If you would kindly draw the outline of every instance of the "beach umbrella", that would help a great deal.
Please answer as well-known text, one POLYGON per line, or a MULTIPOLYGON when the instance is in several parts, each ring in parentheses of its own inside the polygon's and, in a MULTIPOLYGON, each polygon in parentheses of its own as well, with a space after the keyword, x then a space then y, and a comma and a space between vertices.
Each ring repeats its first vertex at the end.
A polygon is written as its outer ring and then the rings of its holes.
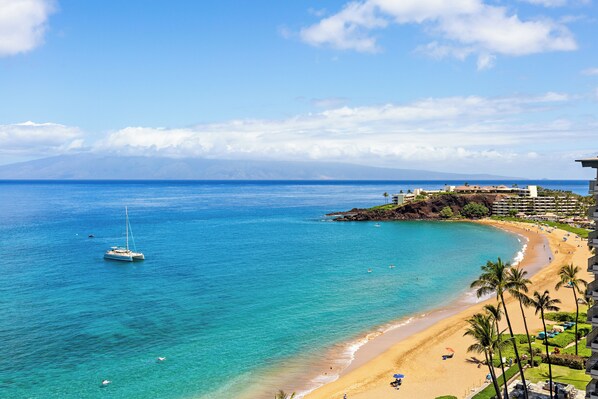
POLYGON ((394 374, 393 377, 397 379, 400 379, 405 378, 405 375, 401 374, 394 374))

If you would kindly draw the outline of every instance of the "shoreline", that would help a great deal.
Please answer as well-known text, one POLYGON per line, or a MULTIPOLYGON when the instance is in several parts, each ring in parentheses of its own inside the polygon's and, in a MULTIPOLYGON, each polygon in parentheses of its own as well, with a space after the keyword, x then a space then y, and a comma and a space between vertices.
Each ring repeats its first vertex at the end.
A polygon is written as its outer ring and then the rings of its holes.
MULTIPOLYGON (((359 344, 349 364, 338 372, 337 376, 328 376, 327 382, 320 377, 312 380, 312 387, 299 391, 297 396, 308 399, 341 398, 345 392, 352 398, 374 398, 388 395, 395 390, 389 390, 388 385, 394 370, 408 375, 408 384, 402 388, 400 397, 415 397, 405 394, 412 381, 405 367, 399 368, 401 364, 400 356, 413 354, 420 350, 419 346, 428 340, 439 341, 436 337, 450 333, 454 334, 455 325, 463 329, 466 319, 481 309, 484 304, 495 301, 491 298, 476 299, 471 291, 466 291, 455 300, 444 306, 419 314, 406 317, 389 323, 350 342, 347 346, 359 344)), ((528 272, 528 276, 532 281, 532 290, 538 289, 535 280, 543 280, 547 269, 560 267, 565 257, 571 257, 581 251, 569 244, 574 249, 566 256, 558 251, 560 244, 549 233, 539 231, 535 225, 524 225, 514 222, 484 220, 474 222, 492 226, 522 237, 523 260, 517 263, 515 258, 511 263, 518 264, 528 272)), ((462 398, 473 386, 481 385, 485 376, 484 369, 479 369, 471 364, 466 364, 470 370, 464 371, 454 386, 437 394, 452 394, 462 398), (467 384, 462 381, 467 378, 470 371, 472 375, 467 384)), ((444 366, 456 363, 451 360, 440 364, 444 366)), ((447 342, 445 346, 456 347, 455 343, 447 342)), ((459 350, 461 355, 465 354, 466 346, 459 350)), ((437 359, 440 355, 435 353, 430 360, 437 359)), ((511 313, 510 300, 506 302, 511 313)), ((440 343, 439 354, 444 349, 440 343)), ((428 358, 420 359, 429 364, 428 358)), ((423 380, 434 381, 424 376, 423 380)), ((559 230, 563 235, 568 233, 559 230)), ((415 391, 411 394, 422 394, 415 391)))

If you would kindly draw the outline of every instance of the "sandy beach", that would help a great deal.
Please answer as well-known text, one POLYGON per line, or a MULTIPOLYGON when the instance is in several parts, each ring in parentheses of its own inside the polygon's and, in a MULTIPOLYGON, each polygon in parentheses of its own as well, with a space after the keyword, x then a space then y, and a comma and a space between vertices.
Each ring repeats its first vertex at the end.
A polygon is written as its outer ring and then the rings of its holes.
MULTIPOLYGON (((412 327, 385 334, 359 350, 353 363, 343 371, 338 379, 319 388, 307 395, 308 399, 331 399, 342 398, 345 392, 350 399, 409 398, 433 398, 443 395, 452 395, 463 399, 475 389, 483 385, 487 371, 486 367, 479 367, 471 359, 475 354, 467 353, 467 348, 472 342, 470 338, 463 336, 467 324, 466 320, 474 314, 481 311, 484 305, 497 302, 494 298, 469 305, 463 302, 446 307, 426 316, 427 320, 421 320, 412 327), (393 390, 389 385, 395 372, 404 373, 407 377, 400 391, 393 390), (442 356, 448 346, 457 352, 452 360, 443 361, 442 356)), ((573 263, 581 267, 580 277, 590 281, 594 278, 586 271, 587 259, 590 253, 584 239, 577 240, 572 233, 567 242, 562 241, 567 232, 556 229, 549 233, 539 230, 531 224, 510 222, 482 221, 482 222, 526 237, 528 241, 524 257, 519 265, 530 272, 532 283, 529 291, 549 289, 552 297, 561 299, 561 310, 575 310, 575 305, 570 290, 562 289, 557 291, 553 288, 558 281, 558 270, 563 264, 573 263)), ((514 332, 523 333, 524 329, 518 303, 507 295, 507 305, 514 332)), ((539 331, 542 327, 540 319, 534 316, 532 309, 527 309, 526 314, 530 334, 539 331)))

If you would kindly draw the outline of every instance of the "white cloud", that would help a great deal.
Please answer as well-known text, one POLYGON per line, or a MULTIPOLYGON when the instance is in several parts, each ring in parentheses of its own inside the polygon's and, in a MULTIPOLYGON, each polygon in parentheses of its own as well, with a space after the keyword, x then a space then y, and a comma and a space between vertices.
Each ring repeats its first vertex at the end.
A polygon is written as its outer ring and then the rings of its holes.
POLYGON ((27 52, 42 44, 47 27, 47 20, 49 16, 55 9, 53 0, 0 0, 0 56, 8 56, 17 54, 27 52))
POLYGON ((82 134, 78 128, 52 123, 42 123, 27 122, 18 124, 0 125, 0 154, 7 156, 15 156, 19 155, 30 156, 51 156, 83 148, 83 142, 82 134))
POLYGON ((368 30, 385 27, 388 23, 385 19, 377 17, 375 13, 375 7, 368 2, 364 3, 352 2, 346 5, 340 12, 329 17, 323 19, 316 25, 300 30, 300 36, 302 40, 313 45, 322 45, 329 44, 336 48, 343 49, 348 49, 366 52, 375 52, 379 50, 375 40, 368 36, 368 30))
POLYGON ((200 125, 187 128, 174 128, 128 127, 111 133, 94 145, 96 151, 115 151, 122 154, 148 154, 179 157, 194 156, 225 159, 330 160, 379 164, 392 163, 400 160, 481 159, 509 159, 517 154, 510 148, 553 138, 557 140, 562 137, 563 129, 570 129, 571 125, 556 124, 552 121, 535 125, 525 124, 520 120, 521 116, 545 111, 546 107, 568 101, 568 96, 556 93, 548 93, 543 95, 527 97, 488 98, 476 96, 462 97, 430 98, 402 105, 391 104, 362 107, 342 107, 280 120, 235 120, 217 124, 200 125))
POLYGON ((477 64, 477 68, 478 70, 482 70, 492 68, 495 64, 496 58, 494 55, 488 54, 480 54, 478 57, 477 64))
POLYGON ((598 75, 598 67, 594 68, 589 68, 582 71, 582 74, 590 76, 594 76, 598 75))
MULTIPOLYGON (((481 171, 504 170, 503 174, 518 175, 528 171, 527 166, 521 170, 512 165, 540 165, 559 151, 586 150, 594 146, 595 127, 590 120, 582 123, 563 116, 555 117, 555 111, 562 112, 570 102, 588 98, 552 92, 530 96, 491 97, 470 96, 427 98, 407 103, 355 107, 343 106, 277 120, 241 119, 181 128, 127 127, 94 137, 85 137, 77 128, 51 123, 40 124, 31 122, 11 125, 0 125, 0 158, 7 157, 26 159, 75 152, 83 150, 114 154, 177 157, 196 157, 220 159, 291 160, 325 160, 380 166, 459 171, 481 171)), ((547 176, 546 171, 538 166, 537 176, 547 176)), ((554 165, 555 177, 561 171, 554 165)))
POLYGON ((567 0, 519 0, 535 5, 539 5, 547 7, 561 7, 567 5, 567 0))
POLYGON ((448 56, 463 59, 474 52, 479 54, 478 66, 484 69, 493 65, 494 54, 516 56, 553 51, 571 51, 578 47, 572 34, 564 24, 544 18, 524 20, 504 7, 486 4, 481 0, 457 0, 449 2, 441 0, 363 0, 348 3, 340 12, 322 19, 318 23, 302 29, 300 33, 302 40, 312 45, 327 46, 343 50, 354 50, 364 52, 378 52, 380 48, 375 37, 370 34, 373 30, 385 28, 390 24, 421 24, 428 33, 439 38, 425 46, 418 47, 417 51, 426 52, 436 58, 448 56))

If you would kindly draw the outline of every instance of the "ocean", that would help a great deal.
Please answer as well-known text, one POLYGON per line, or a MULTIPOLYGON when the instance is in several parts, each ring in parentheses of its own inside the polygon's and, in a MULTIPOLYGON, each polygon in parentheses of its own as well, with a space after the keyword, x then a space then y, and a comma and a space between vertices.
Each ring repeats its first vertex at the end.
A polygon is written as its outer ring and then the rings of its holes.
MULTIPOLYGON (((467 223, 418 222, 336 223, 325 217, 325 213, 384 203, 382 193, 417 188, 439 188, 445 182, 0 182, 0 398, 191 398, 272 397, 277 389, 302 390, 325 378, 346 365, 364 333, 438 307, 462 296, 488 259, 514 259, 524 243, 518 237, 491 227, 467 223), (137 249, 144 252, 147 260, 130 264, 103 260, 103 252, 113 245, 124 245, 124 210, 127 205, 137 249), (107 387, 100 387, 103 379, 112 381, 107 387)), ((583 181, 541 181, 543 186, 585 194, 588 184, 583 181)))

